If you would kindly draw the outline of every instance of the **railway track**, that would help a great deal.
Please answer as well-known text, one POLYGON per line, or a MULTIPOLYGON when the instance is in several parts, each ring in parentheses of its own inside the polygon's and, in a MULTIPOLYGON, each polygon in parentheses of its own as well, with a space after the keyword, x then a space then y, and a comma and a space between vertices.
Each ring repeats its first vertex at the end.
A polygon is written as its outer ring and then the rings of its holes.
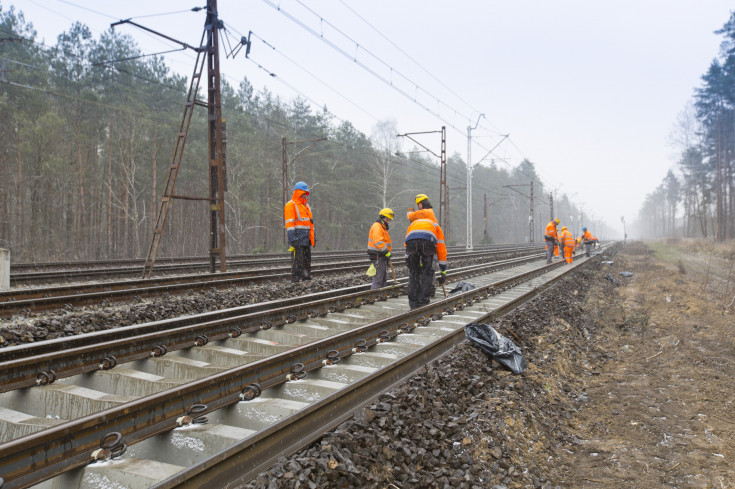
POLYGON ((222 487, 236 479, 247 480, 278 457, 310 441, 350 416, 352 412, 462 340, 465 323, 491 320, 542 292, 563 274, 589 261, 579 257, 573 266, 547 265, 540 259, 514 260, 453 270, 448 281, 471 280, 477 288, 409 311, 403 282, 376 292, 357 288, 302 297, 286 303, 247 306, 223 315, 223 311, 9 348, 0 351, 0 424, 0 477, 4 477, 3 489, 24 487, 57 488, 94 487, 90 481, 106 481, 108 487, 149 488, 190 487, 222 487), (108 460, 94 462, 93 456, 108 460))
MULTIPOLYGON (((119 281, 88 283, 47 287, 17 288, 4 292, 0 292, 0 317, 9 317, 15 314, 37 312, 60 308, 71 308, 89 305, 102 305, 139 298, 160 296, 164 294, 174 294, 214 288, 219 289, 281 280, 290 278, 290 265, 273 268, 266 268, 269 262, 261 262, 260 266, 249 270, 235 271, 213 274, 194 274, 119 281)), ((465 259, 480 260, 497 260, 520 256, 527 256, 537 250, 535 247, 518 248, 514 247, 487 251, 459 252, 452 256, 453 262, 465 259)), ((362 254, 352 260, 314 264, 311 269, 314 276, 342 273, 362 272, 367 265, 366 255, 362 254)), ((395 263, 400 263, 398 256, 395 263)))
MULTIPOLYGON (((100 261, 31 263, 11 264, 11 286, 15 287, 66 281, 108 280, 112 278, 132 277, 137 278, 142 276, 144 260, 138 259, 100 261)), ((208 273, 210 266, 208 259, 199 257, 184 257, 180 258, 163 258, 157 260, 154 272, 158 277, 175 274, 208 273)), ((235 255, 228 258, 228 267, 231 271, 246 268, 284 267, 290 265, 290 257, 286 252, 254 255, 235 255)), ((469 253, 532 250, 540 250, 543 245, 509 244, 478 247, 472 252, 467 252, 464 247, 449 247, 448 251, 454 256, 469 253)), ((353 260, 366 260, 365 251, 343 250, 341 251, 315 252, 312 256, 313 263, 353 260)))

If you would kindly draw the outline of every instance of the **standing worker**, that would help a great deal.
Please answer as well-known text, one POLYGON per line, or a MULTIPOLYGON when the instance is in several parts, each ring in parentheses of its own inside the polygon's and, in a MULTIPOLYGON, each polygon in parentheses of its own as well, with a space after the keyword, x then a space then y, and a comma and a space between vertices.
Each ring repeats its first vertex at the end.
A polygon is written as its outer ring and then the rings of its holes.
POLYGON ((434 277, 433 263, 436 254, 441 272, 438 280, 439 284, 444 284, 446 277, 447 252, 443 232, 439 224, 427 218, 420 218, 413 221, 408 228, 404 244, 406 248, 406 263, 409 271, 408 296, 410 309, 414 309, 428 304, 434 277))
POLYGON ((551 221, 547 224, 545 232, 544 239, 546 243, 546 253, 547 263, 552 263, 552 250, 554 256, 559 256, 558 244, 559 240, 557 226, 561 221, 557 218, 551 221))
POLYGON ((407 217, 410 223, 421 218, 432 220, 433 222, 438 223, 432 206, 426 194, 418 194, 415 198, 415 202, 417 206, 418 210, 414 210, 413 208, 408 208, 407 217))
MULTIPOLYGON (((414 222, 417 219, 428 219, 438 224, 433 208, 426 194, 417 194, 415 200, 418 210, 414 210, 413 208, 408 208, 407 217, 410 223, 414 222)), ((433 273, 436 272, 438 264, 438 257, 435 255, 433 262, 430 297, 435 297, 436 289, 433 279, 433 273)))
POLYGON ((376 273, 373 277, 371 289, 378 289, 386 286, 387 278, 387 270, 391 255, 392 246, 390 237, 388 232, 389 228, 389 223, 394 219, 394 212, 389 208, 383 208, 379 213, 378 217, 371 227, 369 233, 369 238, 367 248, 368 256, 376 269, 376 273))
POLYGON ((300 181, 295 184, 292 199, 284 206, 284 218, 288 241, 290 245, 289 250, 292 254, 292 263, 291 278, 294 283, 300 280, 311 280, 311 247, 315 246, 314 227, 311 209, 306 199, 310 194, 306 183, 300 181))
POLYGON ((592 247, 594 243, 593 238, 591 234, 586 227, 583 227, 582 230, 583 231, 582 240, 585 246, 585 254, 589 258, 592 247))
POLYGON ((572 234, 565 225, 559 233, 559 242, 561 247, 563 247, 564 258, 565 258, 567 265, 573 262, 572 256, 574 251, 575 242, 572 234))

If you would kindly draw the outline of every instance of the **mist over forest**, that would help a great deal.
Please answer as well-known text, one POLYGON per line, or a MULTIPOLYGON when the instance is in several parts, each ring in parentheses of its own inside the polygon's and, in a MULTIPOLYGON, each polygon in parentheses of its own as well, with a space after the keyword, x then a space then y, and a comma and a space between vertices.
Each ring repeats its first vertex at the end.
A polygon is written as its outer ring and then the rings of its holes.
MULTIPOLYGON (((51 46, 40 43, 29 19, 18 10, 0 8, 0 53, 3 63, 0 104, 0 247, 9 248, 15 262, 145 257, 149 247, 184 110, 190 80, 171 71, 160 57, 144 57, 132 36, 109 30, 95 40, 87 26, 74 22, 51 46)), ((422 143, 433 149, 433 154, 396 135, 400 114, 377 123, 369 135, 360 132, 348 121, 337 120, 326 108, 312 107, 302 97, 286 101, 265 87, 254 87, 244 78, 236 88, 223 79, 221 87, 222 114, 226 122, 226 241, 227 255, 285 251, 283 216, 283 160, 287 159, 287 201, 296 181, 308 182, 316 230, 317 250, 365 249, 368 231, 380 208, 391 207, 397 214, 391 230, 394 242, 400 243, 407 227, 405 212, 418 192, 427 194, 439 214, 441 134, 428 135, 422 143)), ((565 195, 552 194, 553 189, 546 188, 530 160, 513 167, 489 158, 474 167, 472 185, 472 244, 543 241, 543 230, 553 213, 577 235, 584 224, 602 239, 611 234, 601 222, 592 220, 565 195)), ((204 256, 208 253, 210 216, 207 201, 175 199, 168 216, 158 256, 204 256)), ((208 195, 208 139, 206 107, 194 111, 174 193, 199 199, 208 195)), ((466 163, 459 154, 447 155, 448 223, 445 233, 448 245, 465 245, 467 236, 466 163)), ((198 100, 206 101, 206 87, 200 86, 198 100)))

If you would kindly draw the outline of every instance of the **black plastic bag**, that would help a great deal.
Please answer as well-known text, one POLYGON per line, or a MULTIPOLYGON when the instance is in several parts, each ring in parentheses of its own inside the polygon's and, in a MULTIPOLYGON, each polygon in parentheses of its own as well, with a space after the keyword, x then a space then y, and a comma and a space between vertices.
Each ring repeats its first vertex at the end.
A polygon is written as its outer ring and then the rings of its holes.
POLYGON ((612 274, 606 274, 604 278, 608 280, 614 284, 614 285, 618 286, 621 284, 617 281, 616 281, 612 274))
POLYGON ((527 368, 527 363, 520 349, 510 340, 501 335, 496 331, 490 325, 478 323, 470 323, 465 326, 465 334, 470 343, 501 364, 509 369, 515 374, 520 374, 525 372, 527 368))
POLYGON ((449 293, 450 295, 456 293, 463 293, 476 288, 476 286, 470 283, 462 281, 461 281, 456 284, 456 285, 449 293))

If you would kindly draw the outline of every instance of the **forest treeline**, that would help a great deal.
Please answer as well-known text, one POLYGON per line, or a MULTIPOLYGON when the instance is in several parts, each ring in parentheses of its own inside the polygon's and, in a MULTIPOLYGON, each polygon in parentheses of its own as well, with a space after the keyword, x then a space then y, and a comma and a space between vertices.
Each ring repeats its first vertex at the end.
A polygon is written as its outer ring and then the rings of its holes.
MULTIPOLYGON (((49 47, 38 42, 30 19, 17 10, 0 8, 0 247, 10 248, 13 262, 104 259, 146 256, 180 125, 189 84, 187 78, 171 72, 160 57, 144 57, 132 37, 109 30, 95 40, 86 26, 75 22, 49 47)), ((303 98, 284 100, 264 87, 257 90, 244 78, 237 87, 222 82, 222 110, 227 126, 226 254, 284 251, 282 183, 283 137, 287 140, 288 198, 297 179, 309 183, 318 249, 365 249, 368 230, 382 207, 392 207, 398 216, 390 232, 399 245, 408 225, 404 216, 416 193, 427 193, 439 211, 439 159, 402 148, 395 119, 379 121, 369 137, 323 109, 311 107, 303 98)), ((529 240, 530 183, 534 182, 534 240, 540 243, 551 212, 549 195, 529 160, 513 167, 479 164, 473 172, 473 244, 519 242, 529 240)), ((209 243, 209 213, 206 201, 174 200, 157 256, 206 256, 209 243)), ((208 193, 207 128, 206 109, 195 110, 175 190, 176 195, 206 197, 208 193)), ((457 153, 448 157, 449 227, 445 232, 449 245, 466 243, 466 164, 457 153)), ((578 228, 586 218, 563 194, 553 202, 555 217, 578 228)), ((442 140, 436 135, 437 153, 442 140)))
POLYGON ((646 237, 701 237, 722 241, 735 238, 735 12, 732 12, 724 27, 714 32, 723 36, 718 56, 713 59, 707 71, 701 78, 701 86, 695 88, 692 100, 679 116, 672 134, 672 142, 677 150, 678 157, 674 169, 670 170, 657 188, 647 196, 639 212, 636 234, 646 237))

